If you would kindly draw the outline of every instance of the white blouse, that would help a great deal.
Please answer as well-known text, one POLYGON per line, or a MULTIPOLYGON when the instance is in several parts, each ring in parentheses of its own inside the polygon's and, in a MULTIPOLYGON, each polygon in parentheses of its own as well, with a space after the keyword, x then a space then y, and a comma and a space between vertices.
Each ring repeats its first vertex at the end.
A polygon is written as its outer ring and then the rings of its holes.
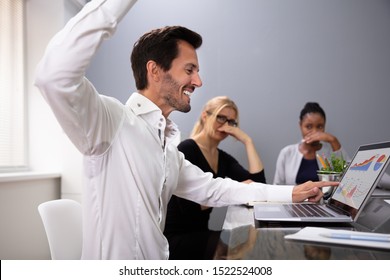
MULTIPOLYGON (((273 183, 277 185, 295 185, 297 175, 303 156, 303 155, 299 150, 299 143, 296 144, 288 145, 281 150, 278 157, 276 165, 276 169, 273 183)), ((350 160, 347 154, 343 148, 339 148, 341 149, 333 152, 331 147, 329 143, 323 142, 322 147, 317 153, 321 155, 325 155, 325 157, 330 158, 330 154, 334 154, 338 155, 342 154, 345 160, 350 160)), ((317 159, 319 166, 321 166, 320 164, 317 159)))

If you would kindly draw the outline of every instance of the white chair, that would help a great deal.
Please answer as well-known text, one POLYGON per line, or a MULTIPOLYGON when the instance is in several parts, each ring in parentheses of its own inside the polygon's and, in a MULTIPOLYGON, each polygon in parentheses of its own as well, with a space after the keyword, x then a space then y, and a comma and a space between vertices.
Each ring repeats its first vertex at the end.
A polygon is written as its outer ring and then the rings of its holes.
POLYGON ((48 240, 52 260, 73 260, 81 258, 82 244, 82 209, 81 204, 73 200, 67 199, 60 199, 56 200, 48 201, 38 205, 38 210, 44 225, 45 230, 48 240))

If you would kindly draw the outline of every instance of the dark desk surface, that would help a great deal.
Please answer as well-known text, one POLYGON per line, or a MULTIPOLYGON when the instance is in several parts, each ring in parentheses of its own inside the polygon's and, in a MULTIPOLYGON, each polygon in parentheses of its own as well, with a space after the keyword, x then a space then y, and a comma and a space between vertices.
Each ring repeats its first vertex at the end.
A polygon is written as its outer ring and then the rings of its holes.
MULTIPOLYGON (((287 240, 283 239, 285 235, 295 233, 307 225, 300 223, 281 224, 277 223, 261 224, 254 220, 253 212, 253 208, 244 206, 229 206, 224 223, 220 243, 217 248, 216 259, 251 259, 262 260, 271 259, 276 260, 301 259, 336 259, 340 260, 357 259, 390 259, 390 250, 383 250, 345 246, 331 244, 315 243, 287 240)), ((381 192, 379 191, 374 193, 366 207, 356 223, 352 224, 332 225, 334 224, 310 224, 310 226, 321 226, 334 228, 373 232, 390 233, 390 192, 381 192)))

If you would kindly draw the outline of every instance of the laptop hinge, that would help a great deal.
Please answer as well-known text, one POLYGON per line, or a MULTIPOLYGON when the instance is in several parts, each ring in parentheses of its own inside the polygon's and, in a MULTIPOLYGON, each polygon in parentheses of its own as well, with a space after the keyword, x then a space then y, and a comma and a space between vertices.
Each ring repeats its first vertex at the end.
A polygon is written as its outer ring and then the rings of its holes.
POLYGON ((350 216, 350 213, 344 210, 328 204, 327 206, 331 209, 339 214, 344 215, 350 216))

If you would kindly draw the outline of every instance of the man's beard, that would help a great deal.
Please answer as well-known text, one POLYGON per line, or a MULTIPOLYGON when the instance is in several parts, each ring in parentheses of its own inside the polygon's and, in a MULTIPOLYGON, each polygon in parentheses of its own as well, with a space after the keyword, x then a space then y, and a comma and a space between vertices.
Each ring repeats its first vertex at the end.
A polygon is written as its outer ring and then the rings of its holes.
POLYGON ((180 86, 172 77, 169 73, 165 74, 163 80, 164 86, 163 91, 167 92, 163 97, 167 105, 168 105, 178 111, 183 112, 185 113, 190 111, 191 109, 191 105, 187 102, 181 99, 181 94, 185 93, 181 93, 180 86), (176 97, 177 94, 179 94, 179 97, 176 97))

